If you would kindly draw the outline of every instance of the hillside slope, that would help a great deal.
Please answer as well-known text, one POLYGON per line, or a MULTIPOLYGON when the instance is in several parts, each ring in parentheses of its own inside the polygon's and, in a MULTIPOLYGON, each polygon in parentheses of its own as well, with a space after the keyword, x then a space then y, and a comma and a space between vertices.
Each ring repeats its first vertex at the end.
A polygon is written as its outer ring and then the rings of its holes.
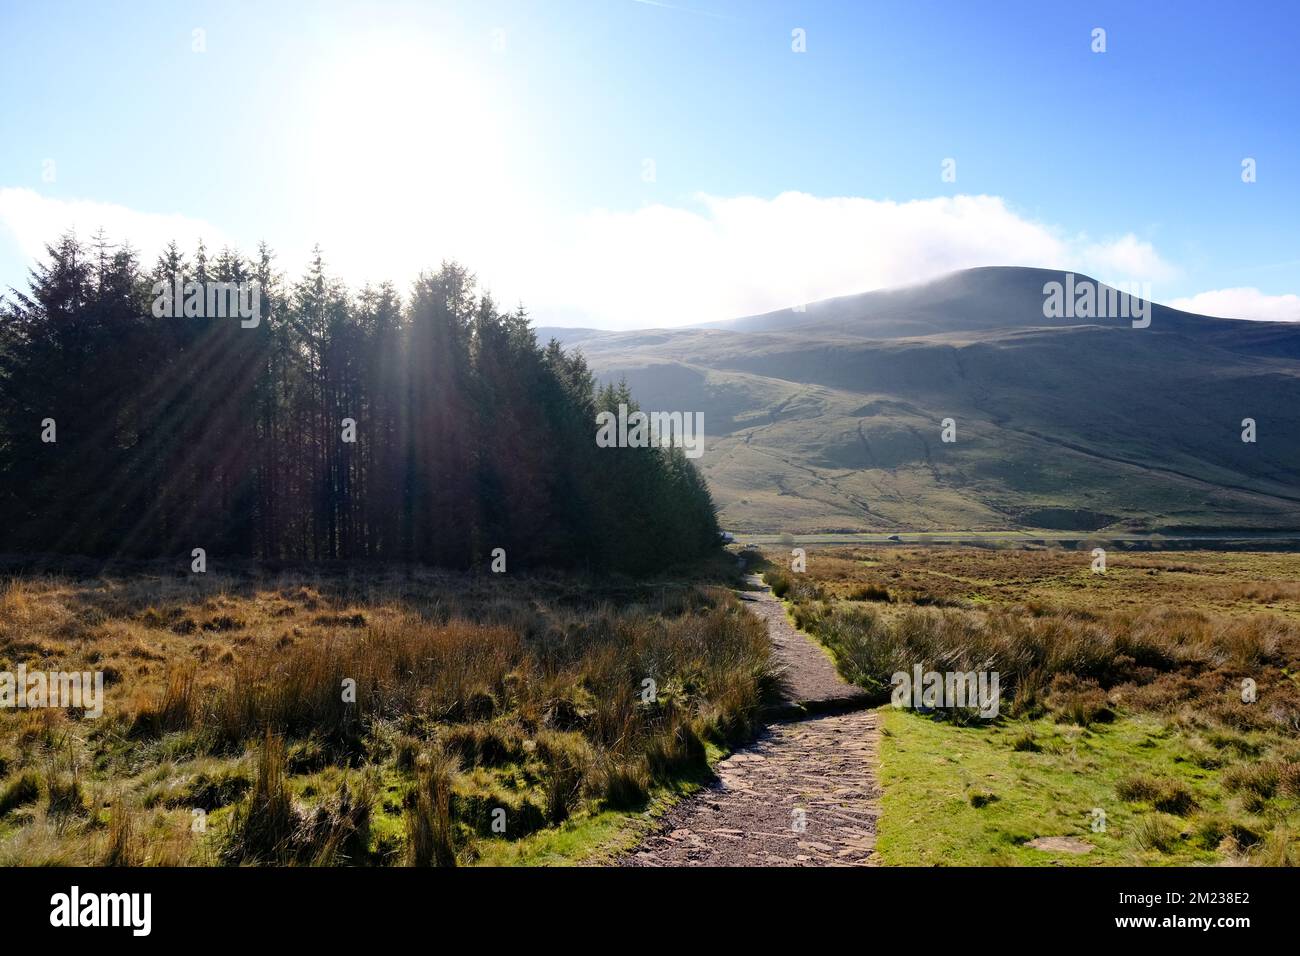
POLYGON ((1044 319, 1042 285, 1065 274, 1037 269, 999 268, 962 271, 919 286, 863 294, 699 328, 613 333, 584 330, 540 330, 582 349, 600 378, 627 380, 645 409, 702 410, 708 439, 702 464, 727 528, 740 531, 990 530, 1019 528, 1185 530, 1214 528, 1300 530, 1300 326, 1201 317, 1153 304, 1150 327, 1134 328, 1128 320, 1044 319), (1256 419, 1258 441, 1241 441, 1242 419, 1256 419), (956 442, 941 441, 943 419, 955 420, 956 442))

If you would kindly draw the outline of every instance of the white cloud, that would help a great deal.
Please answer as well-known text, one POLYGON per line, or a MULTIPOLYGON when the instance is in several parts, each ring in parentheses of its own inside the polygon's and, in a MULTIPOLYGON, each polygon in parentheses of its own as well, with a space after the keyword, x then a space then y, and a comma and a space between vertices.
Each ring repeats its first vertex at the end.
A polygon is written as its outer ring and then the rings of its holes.
MULTIPOLYGON (((687 208, 656 204, 625 212, 598 210, 577 217, 545 213, 513 198, 494 202, 498 215, 485 217, 475 189, 460 204, 432 198, 416 190, 403 202, 362 203, 351 213, 335 203, 312 229, 331 267, 351 283, 388 277, 404 288, 421 268, 434 267, 443 258, 457 258, 476 271, 504 307, 523 300, 538 323, 630 329, 712 321, 918 281, 966 267, 1013 264, 1077 270, 1111 283, 1152 282, 1158 300, 1159 282, 1176 274, 1151 245, 1130 234, 1103 241, 1024 218, 996 196, 955 196, 905 202, 787 192, 772 198, 697 196, 687 208), (409 214, 379 219, 375 210, 402 209, 409 214)), ((192 217, 144 213, 113 204, 47 198, 28 189, 0 189, 0 227, 12 232, 29 260, 43 256, 43 245, 71 227, 85 238, 102 226, 112 240, 130 239, 146 264, 173 238, 189 253, 202 236, 211 249, 232 242, 219 227, 192 217)), ((280 265, 292 275, 308 260, 308 249, 277 246, 280 265)))
POLYGON ((1274 321, 1300 321, 1300 297, 1295 294, 1268 295, 1253 287, 1205 291, 1189 297, 1175 299, 1166 304, 1174 308, 1205 315, 1229 318, 1274 321))
POLYGON ((1177 273, 1151 246, 1130 235, 1101 243, 1023 218, 994 196, 955 196, 899 203, 855 197, 823 198, 790 191, 772 198, 698 196, 694 210, 652 204, 632 212, 596 212, 571 221, 563 232, 552 232, 527 255, 514 257, 507 275, 543 324, 556 315, 573 323, 619 328, 679 325, 741 316, 832 297, 925 280, 952 270, 985 265, 1020 265, 1079 270, 1109 282, 1158 282, 1177 273))
POLYGON ((1126 277, 1130 279, 1156 283, 1174 278, 1178 271, 1162 259, 1150 243, 1138 240, 1133 234, 1127 234, 1117 239, 1103 243, 1089 243, 1079 250, 1080 268, 1088 272, 1094 272, 1103 277, 1126 277))
POLYGON ((121 205, 79 199, 67 200, 43 196, 33 190, 21 188, 0 188, 0 225, 11 234, 22 254, 30 261, 45 259, 45 246, 71 230, 84 241, 102 228, 109 241, 115 243, 128 239, 141 255, 145 265, 151 265, 154 257, 174 238, 188 255, 202 238, 211 250, 233 243, 221 230, 202 220, 180 215, 141 212, 121 205))

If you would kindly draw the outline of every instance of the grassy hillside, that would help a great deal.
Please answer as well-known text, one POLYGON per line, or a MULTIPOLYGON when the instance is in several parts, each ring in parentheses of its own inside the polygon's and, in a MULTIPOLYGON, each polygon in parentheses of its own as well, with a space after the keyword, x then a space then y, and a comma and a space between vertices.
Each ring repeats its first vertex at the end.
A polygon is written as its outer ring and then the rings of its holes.
POLYGON ((715 328, 623 333, 567 332, 565 342, 579 347, 602 378, 626 378, 646 408, 703 410, 708 442, 701 463, 728 530, 780 532, 1050 528, 1073 530, 1300 529, 1300 361, 1300 328, 1191 316, 1156 305, 1149 328, 1133 328, 1127 320, 1085 322, 1043 319, 1041 290, 1046 270, 974 270, 913 289, 842 299, 715 328), (1256 419, 1257 442, 1241 442, 1242 419, 1256 419), (942 442, 943 419, 955 420, 956 442, 942 442))

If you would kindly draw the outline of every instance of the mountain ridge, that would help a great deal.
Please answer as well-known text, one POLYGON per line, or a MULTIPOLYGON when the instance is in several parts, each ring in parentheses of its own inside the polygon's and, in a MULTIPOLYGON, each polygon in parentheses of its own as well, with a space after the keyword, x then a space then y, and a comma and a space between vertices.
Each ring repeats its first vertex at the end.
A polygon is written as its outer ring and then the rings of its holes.
POLYGON ((1300 461, 1300 326, 1195 315, 1151 302, 1149 328, 1134 328, 1129 319, 1047 319, 1043 315, 1044 282, 1065 280, 1064 271, 991 267, 954 273, 900 289, 880 290, 703 326, 615 332, 571 329, 562 341, 581 350, 600 379, 626 379, 644 408, 704 411, 707 439, 702 462, 725 526, 738 531, 1014 530, 1058 523, 1060 514, 1077 514, 1089 530, 1266 529, 1300 527, 1300 499, 1294 480, 1300 461), (1257 441, 1241 442, 1242 420, 1256 419, 1257 441), (956 441, 942 441, 943 420, 953 419, 956 441))

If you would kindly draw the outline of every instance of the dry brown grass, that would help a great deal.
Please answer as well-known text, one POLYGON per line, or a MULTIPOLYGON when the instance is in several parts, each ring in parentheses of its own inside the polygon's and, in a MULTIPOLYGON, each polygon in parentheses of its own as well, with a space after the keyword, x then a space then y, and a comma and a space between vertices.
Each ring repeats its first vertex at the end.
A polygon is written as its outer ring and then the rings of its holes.
MULTIPOLYGON (((1132 611, 1162 605, 1233 615, 1267 610, 1300 620, 1300 555, 1281 552, 1134 551, 1108 546, 1106 575, 1090 573, 1092 541, 1074 548, 994 549, 971 547, 808 547, 807 578, 817 582, 829 599, 872 600, 870 596, 854 592, 866 587, 885 589, 902 605, 919 604, 973 608, 996 606, 1089 613, 1099 609, 1132 611)), ((765 555, 777 568, 788 569, 790 552, 772 548, 765 555)))
POLYGON ((562 577, 502 581, 419 570, 379 570, 366 573, 254 575, 13 578, 0 588, 0 669, 101 670, 106 676, 105 714, 92 722, 54 710, 0 712, 0 860, 36 859, 59 862, 394 863, 403 859, 446 863, 448 845, 465 858, 493 805, 512 807, 512 836, 599 807, 640 805, 652 783, 698 772, 698 739, 733 743, 751 733, 773 684, 765 631, 724 588, 602 582, 562 577), (443 785, 429 779, 429 754, 454 754, 464 771, 450 774, 449 825, 441 823, 443 785), (194 809, 207 813, 207 831, 189 832, 194 809), (656 700, 641 699, 647 678, 659 688, 656 700))
POLYGON ((1224 726, 1295 733, 1300 726, 1300 646, 1300 619, 1284 608, 1262 609, 1260 600, 1290 601, 1300 556, 1288 554, 1124 553, 1109 556, 1106 575, 1091 573, 1089 551, 881 548, 811 550, 806 575, 774 572, 785 579, 796 619, 830 645, 850 679, 884 694, 892 673, 921 664, 925 670, 998 670, 1004 698, 1013 701, 1012 715, 1033 715, 1045 709, 1081 725, 1107 719, 1113 707, 1171 713, 1187 707, 1224 726), (1241 686, 1244 679, 1254 680, 1263 707, 1241 702, 1241 686), (1246 582, 1250 575, 1266 575, 1264 581, 1246 582), (892 602, 878 600, 887 590, 892 602))
MULTIPOLYGON (((1089 770, 1115 781, 1111 792, 1135 818, 1122 835, 1139 859, 1213 860, 1238 864, 1293 865, 1300 857, 1300 778, 1300 587, 1300 555, 1286 553, 1140 552, 1108 551, 1106 574, 1092 574, 1090 551, 884 547, 809 551, 804 575, 779 569, 794 618, 831 647, 844 674, 887 700, 891 675, 898 670, 998 671, 1003 705, 976 747, 964 732, 926 726, 929 747, 947 739, 954 748, 982 749, 988 767, 1033 775, 1037 788, 1018 794, 1029 814, 1052 812, 1034 805, 1032 793, 1074 791, 1079 772, 1074 741, 1086 741, 1089 770), (1253 684, 1254 699, 1242 698, 1253 684)), ((912 823, 928 802, 895 790, 912 823)), ((939 708, 934 718, 973 723, 970 710, 939 708)), ((958 843, 964 835, 932 819, 927 827, 958 843)), ((916 760, 905 741, 892 755, 898 761, 916 760)), ((1106 805, 1094 794, 1084 806, 1106 805)))

